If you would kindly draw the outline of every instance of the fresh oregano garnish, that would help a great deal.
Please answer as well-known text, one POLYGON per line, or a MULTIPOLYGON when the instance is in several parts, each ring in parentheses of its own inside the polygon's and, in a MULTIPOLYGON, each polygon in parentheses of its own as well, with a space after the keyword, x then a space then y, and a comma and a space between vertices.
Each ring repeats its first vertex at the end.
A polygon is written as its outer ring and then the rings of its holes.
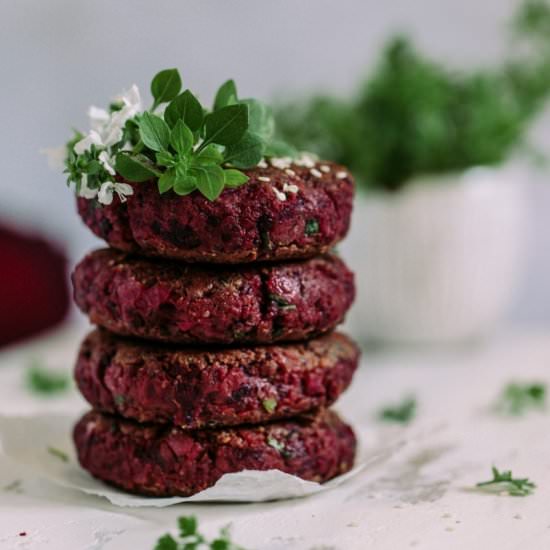
POLYGON ((406 398, 399 404, 382 408, 378 414, 378 418, 383 421, 407 424, 413 419, 416 413, 417 402, 415 398, 406 398))
POLYGON ((206 109, 189 89, 182 91, 182 79, 177 69, 166 69, 154 76, 151 85, 153 104, 149 110, 144 111, 139 90, 135 85, 127 92, 114 100, 107 111, 93 106, 89 111, 92 130, 85 136, 77 132, 67 146, 66 171, 69 184, 74 184, 77 195, 89 199, 96 199, 101 204, 111 204, 116 194, 123 203, 133 192, 132 186, 120 181, 120 177, 133 184, 155 181, 161 194, 172 191, 180 195, 186 195, 197 190, 210 200, 215 200, 225 188, 237 187, 247 182, 249 178, 241 170, 255 167, 265 156, 293 156, 295 152, 290 146, 274 139, 275 129, 274 119, 270 108, 256 99, 239 99, 235 83, 231 80, 224 83, 217 92, 212 110, 206 109), (157 108, 165 106, 162 112, 157 108))
POLYGON ((246 550, 242 547, 237 545, 230 540, 230 534, 229 527, 222 528, 217 538, 209 541, 205 536, 198 531, 198 522, 195 516, 184 516, 178 518, 178 525, 179 531, 176 538, 170 534, 166 534, 159 538, 153 550, 204 550, 208 549, 213 550, 246 550))
POLYGON ((491 480, 477 483, 476 486, 481 489, 486 489, 500 493, 504 492, 512 496, 526 496, 531 494, 536 487, 534 483, 527 478, 514 478, 511 471, 500 471, 495 467, 493 465, 492 470, 493 479, 491 480))
POLYGON ((518 416, 524 414, 530 410, 543 410, 546 404, 546 384, 542 383, 509 383, 502 392, 497 402, 496 407, 497 412, 505 415, 518 416))
POLYGON ((65 392, 69 387, 70 377, 65 373, 52 370, 45 367, 39 361, 35 359, 31 363, 25 372, 25 383, 28 389, 35 394, 46 395, 52 395, 65 392))

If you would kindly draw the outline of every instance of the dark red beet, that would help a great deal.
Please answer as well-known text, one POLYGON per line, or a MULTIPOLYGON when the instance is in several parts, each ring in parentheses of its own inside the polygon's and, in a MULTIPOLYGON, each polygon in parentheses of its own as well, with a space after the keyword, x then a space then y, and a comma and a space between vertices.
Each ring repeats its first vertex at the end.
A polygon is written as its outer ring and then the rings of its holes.
POLYGON ((0 283, 0 346, 34 335, 61 322, 68 311, 69 299, 66 257, 52 245, 41 238, 24 235, 0 226, 0 254, 1 258, 0 283))

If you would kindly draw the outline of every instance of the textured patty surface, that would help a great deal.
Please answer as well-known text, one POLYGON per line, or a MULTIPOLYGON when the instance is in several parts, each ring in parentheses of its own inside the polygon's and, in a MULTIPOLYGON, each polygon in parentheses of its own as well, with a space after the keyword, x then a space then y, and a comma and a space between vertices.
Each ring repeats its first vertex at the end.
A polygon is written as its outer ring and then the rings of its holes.
POLYGON ((116 197, 111 206, 100 206, 96 201, 79 198, 77 204, 80 215, 93 232, 115 248, 147 255, 175 258, 191 262, 242 263, 253 261, 310 257, 328 250, 345 236, 349 227, 354 189, 353 179, 343 167, 330 163, 318 163, 313 168, 294 165, 286 169, 269 166, 247 171, 250 181, 238 188, 225 190, 217 200, 210 201, 197 192, 182 197, 172 192, 160 195, 154 182, 133 184, 134 194, 123 204, 116 197))
POLYGON ((259 423, 292 416, 332 404, 348 386, 357 367, 359 353, 357 348, 345 335, 334 333, 305 343, 261 346, 238 349, 227 348, 214 351, 174 348, 163 345, 150 345, 115 337, 104 331, 94 331, 83 341, 75 369, 75 379, 82 394, 95 409, 143 422, 167 423, 187 428, 196 428, 259 423))
POLYGON ((253 427, 243 427, 215 430, 200 430, 190 431, 168 426, 154 425, 142 425, 94 411, 87 413, 76 425, 73 434, 79 460, 83 468, 99 479, 133 493, 158 496, 190 496, 215 484, 222 475, 245 470, 264 470, 277 469, 311 481, 324 482, 351 469, 355 457, 356 440, 352 429, 340 420, 335 413, 325 410, 314 416, 299 417, 291 420, 253 427))
POLYGON ((355 291, 353 275, 338 257, 327 255, 303 261, 226 268, 138 258, 110 249, 92 252, 76 267, 73 277, 75 302, 87 314, 92 322, 119 334, 176 343, 264 343, 302 340, 329 331, 341 321, 354 299, 355 291))

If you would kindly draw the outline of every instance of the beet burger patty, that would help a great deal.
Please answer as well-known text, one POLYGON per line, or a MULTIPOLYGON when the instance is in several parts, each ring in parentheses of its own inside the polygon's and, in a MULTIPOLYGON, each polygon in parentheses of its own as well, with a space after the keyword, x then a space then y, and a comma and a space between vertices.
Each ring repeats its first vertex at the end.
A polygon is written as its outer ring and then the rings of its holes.
POLYGON ((248 470, 268 470, 275 469, 312 481, 323 482, 350 470, 353 464, 356 447, 356 439, 351 428, 339 419, 333 411, 325 410, 315 415, 295 418, 291 420, 251 427, 190 431, 163 425, 144 425, 94 411, 87 413, 74 428, 74 439, 80 464, 95 477, 130 492, 154 496, 190 496, 215 484, 224 474, 248 470))
POLYGON ((185 264, 177 262, 135 258, 111 249, 92 252, 76 267, 73 277, 75 302, 87 314, 92 322, 119 334, 176 343, 263 343, 301 340, 329 331, 339 323, 352 303, 355 292, 353 276, 341 260, 330 254, 305 261, 247 266, 236 269, 185 264))
POLYGON ((191 262, 241 263, 262 260, 305 258, 325 252, 345 236, 349 228, 354 188, 353 179, 343 167, 330 163, 281 164, 273 161, 278 166, 268 165, 245 171, 250 179, 246 184, 234 189, 225 189, 217 200, 211 202, 198 192, 185 196, 180 196, 171 191, 160 195, 156 184, 149 182, 132 184, 135 193, 123 204, 116 197, 111 205, 98 205, 96 201, 78 198, 78 210, 85 223, 100 237, 113 247, 146 255, 174 258, 191 262))
POLYGON ((162 345, 150 345, 125 340, 102 331, 94 331, 83 341, 77 362, 75 376, 80 391, 95 409, 143 422, 168 423, 187 428, 193 428, 266 422, 295 415, 332 404, 348 386, 357 367, 359 353, 357 348, 345 335, 335 333, 301 344, 273 345, 211 351, 173 348, 162 345))

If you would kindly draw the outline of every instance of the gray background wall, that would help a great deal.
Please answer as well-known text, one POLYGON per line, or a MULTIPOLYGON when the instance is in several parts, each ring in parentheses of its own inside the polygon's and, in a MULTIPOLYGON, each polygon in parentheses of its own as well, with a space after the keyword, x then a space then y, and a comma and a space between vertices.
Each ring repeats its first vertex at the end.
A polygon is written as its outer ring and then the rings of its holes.
MULTIPOLYGON (((73 0, 3 0, 0 6, 0 143, 2 174, 0 180, 0 217, 55 237, 65 243, 73 260, 97 243, 75 216, 71 195, 63 185, 63 176, 48 169, 39 149, 64 143, 72 125, 87 129, 86 110, 91 103, 100 104, 135 81, 145 91, 153 74, 160 68, 178 65, 186 83, 208 101, 217 85, 226 78, 235 77, 243 94, 270 99, 282 93, 296 93, 319 88, 346 93, 371 64, 389 32, 407 28, 423 49, 460 67, 494 60, 505 53, 504 30, 518 0, 392 0, 384 3, 377 0, 100 0, 89 2, 73 0)), ((533 227, 528 266, 518 303, 510 318, 515 322, 530 323, 550 322, 550 186, 536 185, 531 194, 533 227)), ((542 122, 539 129, 543 134, 550 123, 542 122)))

